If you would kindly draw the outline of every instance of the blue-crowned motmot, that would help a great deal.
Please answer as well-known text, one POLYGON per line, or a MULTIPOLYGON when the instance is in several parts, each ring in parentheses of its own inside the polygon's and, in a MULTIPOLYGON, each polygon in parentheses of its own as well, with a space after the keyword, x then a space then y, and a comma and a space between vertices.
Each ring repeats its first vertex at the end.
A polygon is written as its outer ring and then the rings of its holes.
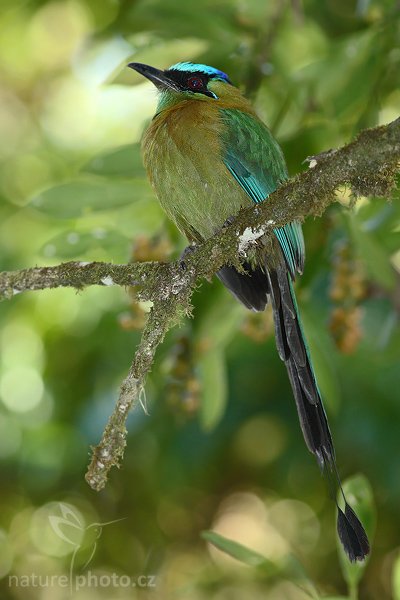
MULTIPOLYGON (((253 107, 224 72, 206 65, 181 62, 164 71, 137 62, 128 65, 154 83, 159 92, 157 112, 144 136, 142 146, 144 161, 150 180, 166 213, 192 244, 211 237, 243 207, 264 201, 288 176, 282 151, 266 125, 259 119, 253 107)), ((292 284, 296 274, 303 271, 305 254, 302 230, 299 222, 292 222, 281 228, 276 228, 272 245, 264 245, 253 260, 243 262, 244 273, 227 264, 216 274, 221 281, 246 308, 260 312, 271 301, 274 317, 277 350, 286 367, 293 391, 304 439, 329 481, 331 494, 336 503, 336 484, 341 491, 344 501, 344 512, 338 507, 338 533, 350 561, 363 560, 369 552, 369 544, 364 528, 345 498, 336 466, 334 446, 303 330, 292 284)))

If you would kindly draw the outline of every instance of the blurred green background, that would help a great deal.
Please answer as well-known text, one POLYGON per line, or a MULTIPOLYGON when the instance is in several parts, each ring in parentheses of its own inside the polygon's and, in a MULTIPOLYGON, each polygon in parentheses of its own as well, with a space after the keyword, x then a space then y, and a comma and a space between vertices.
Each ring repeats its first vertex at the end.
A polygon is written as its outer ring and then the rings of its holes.
MULTIPOLYGON (((351 496, 371 534, 372 554, 366 569, 349 569, 337 551, 333 505, 314 460, 304 445, 286 372, 276 353, 270 313, 250 316, 218 283, 204 283, 194 296, 194 318, 171 331, 159 351, 145 390, 149 417, 139 408, 130 416, 128 445, 121 470, 113 470, 106 490, 95 494, 84 481, 89 446, 98 442, 138 342, 147 309, 122 289, 93 287, 81 293, 65 289, 24 294, 0 305, 0 444, 1 474, 0 519, 0 571, 3 598, 46 599, 151 598, 300 600, 311 597, 358 597, 368 599, 400 599, 400 451, 399 202, 362 198, 351 211, 349 190, 338 191, 338 201, 319 219, 304 223, 308 259, 297 293, 336 444, 338 464, 351 496), (59 577, 72 574, 73 578, 89 572, 104 579, 72 590, 59 577), (130 577, 135 586, 107 584, 111 575, 130 577), (200 536, 208 529, 241 545, 208 535, 225 553, 200 536)), ((163 68, 184 59, 222 68, 245 90, 282 145, 291 175, 305 168, 305 157, 346 143, 362 128, 390 122, 400 113, 400 4, 392 0, 269 0, 196 0, 111 0, 33 1, 1 0, 0 23, 0 263, 3 271, 73 259, 114 261, 172 259, 184 249, 185 242, 164 217, 145 178, 138 149, 141 132, 155 110, 156 96, 153 86, 125 67, 129 59, 163 68)))

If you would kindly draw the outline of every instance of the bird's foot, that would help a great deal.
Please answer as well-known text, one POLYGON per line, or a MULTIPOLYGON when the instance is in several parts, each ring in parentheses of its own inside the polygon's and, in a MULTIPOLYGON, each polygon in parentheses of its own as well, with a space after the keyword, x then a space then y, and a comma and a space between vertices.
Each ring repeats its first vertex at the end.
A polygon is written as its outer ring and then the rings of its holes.
POLYGON ((180 267, 182 270, 186 270, 186 261, 187 257, 191 255, 197 248, 196 244, 190 244, 184 249, 180 257, 179 263, 180 267))
POLYGON ((229 217, 228 217, 223 224, 221 228, 221 230, 227 227, 233 223, 236 217, 233 215, 229 217))

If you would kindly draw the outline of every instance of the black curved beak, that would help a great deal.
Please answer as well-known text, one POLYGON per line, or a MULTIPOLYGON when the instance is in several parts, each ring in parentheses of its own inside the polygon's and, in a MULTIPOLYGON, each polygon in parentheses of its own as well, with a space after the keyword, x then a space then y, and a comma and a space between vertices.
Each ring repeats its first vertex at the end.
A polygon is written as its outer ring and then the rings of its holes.
POLYGON ((167 88, 176 90, 178 89, 176 83, 167 76, 164 71, 155 68, 141 63, 137 63, 131 62, 127 66, 133 69, 148 79, 159 89, 163 89, 167 88))

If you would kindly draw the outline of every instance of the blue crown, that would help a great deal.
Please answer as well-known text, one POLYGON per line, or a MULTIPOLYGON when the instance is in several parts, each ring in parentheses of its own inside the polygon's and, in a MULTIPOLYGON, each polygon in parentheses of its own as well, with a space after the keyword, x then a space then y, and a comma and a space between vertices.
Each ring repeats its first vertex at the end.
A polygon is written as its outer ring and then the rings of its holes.
POLYGON ((185 72, 198 72, 203 73, 208 76, 213 78, 222 80, 231 83, 229 78, 227 74, 213 67, 206 65, 202 64, 198 64, 190 62, 180 62, 171 66, 168 70, 175 70, 185 72))

